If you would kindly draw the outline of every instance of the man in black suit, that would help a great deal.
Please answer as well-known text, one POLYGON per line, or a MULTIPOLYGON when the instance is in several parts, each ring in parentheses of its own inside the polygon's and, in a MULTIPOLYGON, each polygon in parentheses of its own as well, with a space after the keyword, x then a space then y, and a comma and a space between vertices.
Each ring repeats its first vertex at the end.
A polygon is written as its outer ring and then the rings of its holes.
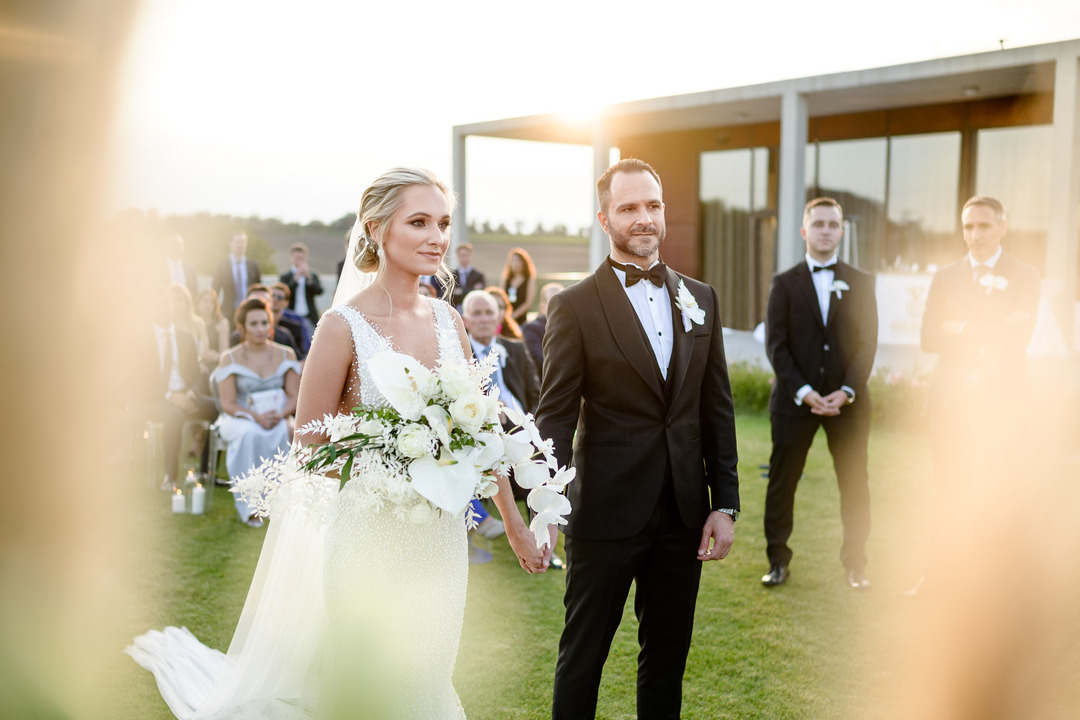
MULTIPOLYGON (((463 300, 466 294, 474 290, 482 290, 485 286, 485 277, 481 272, 472 267, 473 253, 473 246, 469 243, 462 243, 457 249, 458 267, 452 271, 454 275, 454 286, 450 302, 460 313, 463 308, 463 300)), ((435 289, 438 297, 443 297, 445 287, 437 276, 432 276, 431 282, 435 289)))
POLYGON ((168 283, 181 285, 187 288, 194 303, 198 295, 197 275, 194 266, 183 259, 184 247, 184 241, 181 235, 175 232, 167 232, 165 239, 165 261, 168 283))
POLYGON ((563 290, 564 286, 558 283, 548 283, 541 287, 539 312, 534 319, 524 324, 521 328, 524 342, 536 367, 542 370, 543 364, 543 339, 546 331, 547 311, 551 297, 563 290))
POLYGON ((868 486, 867 453, 871 407, 867 384, 877 347, 878 324, 873 276, 837 260, 836 250, 843 236, 843 216, 840 204, 830 198, 817 198, 806 204, 801 231, 807 250, 805 260, 773 278, 766 313, 766 349, 776 376, 769 403, 773 442, 765 510, 765 532, 770 570, 761 580, 766 587, 786 583, 792 552, 787 543, 792 531, 795 493, 817 428, 824 427, 838 480, 844 536, 840 556, 850 588, 867 589, 865 546, 870 532, 870 502, 868 486))
POLYGON ((1039 272, 1003 250, 1001 244, 1008 228, 1004 206, 993 197, 975 196, 964 205, 961 218, 968 255, 936 272, 928 293, 921 329, 922 350, 939 355, 928 395, 928 408, 932 425, 932 449, 939 490, 962 495, 971 489, 972 480, 1020 471, 1012 466, 1024 427, 1028 393, 1026 349, 1032 335, 1038 307, 1040 285, 1039 272))
POLYGON ((228 320, 231 328, 235 329, 233 316, 236 308, 245 297, 249 286, 261 282, 261 276, 257 263, 246 258, 248 239, 246 232, 241 231, 234 233, 230 242, 230 256, 218 264, 213 275, 212 286, 217 292, 220 299, 222 312, 228 320))
MULTIPOLYGON (((199 392, 200 378, 195 338, 191 333, 175 327, 173 323, 171 297, 168 285, 155 289, 152 330, 147 336, 148 341, 144 358, 152 379, 143 400, 145 416, 149 419, 162 423, 165 476, 163 487, 172 486, 178 479, 180 443, 185 420, 213 420, 218 413, 213 400, 199 392)), ((203 456, 200 460, 200 471, 206 472, 208 455, 204 444, 203 456)))
POLYGON ((659 262, 659 249, 666 231, 660 178, 649 164, 628 157, 608 169, 598 181, 599 221, 610 240, 610 257, 588 277, 551 298, 544 344, 544 371, 537 423, 541 436, 552 439, 559 465, 573 461, 578 476, 567 488, 573 509, 565 530, 568 567, 565 596, 566 615, 555 676, 552 718, 556 720, 594 718, 600 676, 632 582, 636 584, 635 610, 640 624, 637 700, 639 720, 678 719, 702 561, 724 558, 731 548, 739 505, 734 415, 715 289, 672 271, 659 262))
POLYGON ((324 291, 318 276, 308 265, 309 248, 303 242, 296 242, 290 248, 291 268, 279 277, 280 282, 288 286, 290 292, 289 309, 306 320, 309 324, 308 331, 312 331, 319 319, 320 315, 315 300, 324 291))

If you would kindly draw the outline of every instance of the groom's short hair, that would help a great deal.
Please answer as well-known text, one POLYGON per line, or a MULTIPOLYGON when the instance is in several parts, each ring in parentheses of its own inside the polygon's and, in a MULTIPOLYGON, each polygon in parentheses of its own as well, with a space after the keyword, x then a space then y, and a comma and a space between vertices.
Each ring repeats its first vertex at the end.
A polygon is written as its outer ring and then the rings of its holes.
POLYGON ((597 193, 600 211, 606 214, 610 203, 610 188, 614 175, 621 173, 647 172, 654 178, 662 192, 662 183, 658 174, 654 168, 644 161, 632 157, 623 159, 609 167, 600 177, 597 182, 597 193))
POLYGON ((823 206, 828 207, 834 207, 839 211, 842 219, 844 213, 842 207, 838 201, 829 197, 817 197, 807 202, 804 209, 803 220, 804 226, 811 212, 814 208, 823 206))
POLYGON ((1000 222, 1005 222, 1007 219, 1005 210, 1003 204, 995 198, 988 196, 976 195, 966 201, 961 210, 961 214, 970 207, 976 205, 982 205, 988 207, 994 212, 996 219, 1000 222))

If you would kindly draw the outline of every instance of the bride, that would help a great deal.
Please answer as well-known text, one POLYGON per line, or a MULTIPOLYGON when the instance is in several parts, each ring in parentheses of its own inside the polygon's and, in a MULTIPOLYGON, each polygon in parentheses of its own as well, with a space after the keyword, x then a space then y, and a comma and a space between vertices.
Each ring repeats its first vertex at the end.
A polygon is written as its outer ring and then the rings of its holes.
MULTIPOLYGON (((332 501, 324 521, 298 509, 273 515, 251 589, 227 656, 204 646, 184 629, 171 627, 138 637, 127 652, 155 675, 163 697, 178 718, 386 718, 392 720, 456 720, 465 716, 452 684, 466 597, 468 558, 465 513, 431 512, 426 523, 404 519, 389 503, 371 499, 362 483, 348 481, 332 501)), ((378 353, 390 351, 409 356, 429 369, 472 358, 471 347, 459 316, 447 303, 418 294, 420 275, 449 275, 441 261, 448 246, 453 196, 449 187, 425 170, 395 168, 382 175, 364 193, 334 305, 319 322, 302 377, 297 410, 297 427, 362 406, 388 405, 371 377, 366 361, 378 353)), ((494 500, 506 524, 507 537, 522 567, 529 573, 545 572, 551 557, 550 543, 541 547, 517 509, 507 479, 500 476, 494 500)), ((322 443, 328 438, 298 432, 297 443, 322 443)), ((337 479, 325 479, 326 494, 338 489, 337 479)))

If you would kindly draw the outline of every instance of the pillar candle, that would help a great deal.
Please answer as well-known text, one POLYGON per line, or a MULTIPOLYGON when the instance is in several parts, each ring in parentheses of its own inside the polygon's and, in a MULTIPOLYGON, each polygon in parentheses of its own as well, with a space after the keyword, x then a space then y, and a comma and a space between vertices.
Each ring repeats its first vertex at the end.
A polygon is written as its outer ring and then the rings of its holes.
POLYGON ((172 513, 181 513, 186 512, 184 495, 181 490, 177 487, 172 499, 172 513))
POLYGON ((197 484, 192 491, 192 501, 191 514, 204 514, 205 508, 205 490, 201 484, 197 484))

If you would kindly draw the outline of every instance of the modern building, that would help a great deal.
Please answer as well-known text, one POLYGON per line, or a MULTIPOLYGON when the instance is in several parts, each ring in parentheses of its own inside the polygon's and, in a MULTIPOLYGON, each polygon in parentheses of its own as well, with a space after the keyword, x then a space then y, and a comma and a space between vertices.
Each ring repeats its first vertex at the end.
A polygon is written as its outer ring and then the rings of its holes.
MULTIPOLYGON (((958 218, 962 203, 973 194, 989 194, 1004 201, 1010 217, 1006 248, 1043 271, 1045 308, 1036 334, 1049 332, 1059 355, 1074 344, 1080 269, 1080 44, 1077 40, 632 102, 606 107, 589 125, 573 124, 556 115, 517 117, 454 127, 454 182, 465 206, 469 202, 465 162, 467 137, 481 136, 591 145, 597 177, 609 164, 611 153, 642 158, 656 167, 664 181, 668 233, 663 252, 668 264, 718 287, 726 326, 749 330, 763 319, 770 274, 798 262, 804 251, 799 234, 802 208, 808 197, 828 194, 843 203, 849 226, 842 252, 847 261, 878 274, 883 342, 917 342, 918 320, 931 271, 965 253, 958 218)), ((590 241, 590 267, 595 267, 607 252, 607 241, 596 223, 590 241)), ((464 223, 454 226, 458 243, 468 231, 464 223)))

